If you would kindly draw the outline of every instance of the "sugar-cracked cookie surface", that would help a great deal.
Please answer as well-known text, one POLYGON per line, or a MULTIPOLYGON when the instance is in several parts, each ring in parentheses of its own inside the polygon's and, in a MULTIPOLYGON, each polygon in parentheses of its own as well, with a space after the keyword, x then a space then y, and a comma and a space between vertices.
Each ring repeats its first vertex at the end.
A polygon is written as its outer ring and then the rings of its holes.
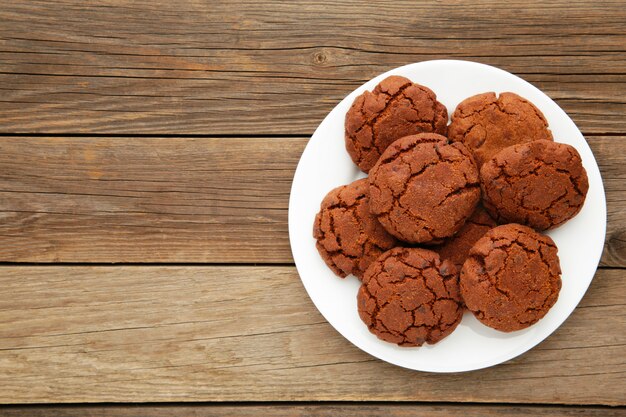
POLYGON ((549 237, 541 234, 526 226, 515 224, 508 224, 499 226, 487 232, 472 248, 460 274, 460 283, 461 293, 468 309, 485 325, 504 332, 509 332, 526 328, 543 318, 557 300, 561 287, 560 268, 556 245, 549 237))
POLYGON ((468 255, 470 250, 479 239, 488 231, 498 225, 495 221, 480 204, 458 232, 453 236, 447 239, 443 244, 433 247, 432 250, 436 251, 442 259, 446 259, 454 263, 458 270, 460 271, 468 255))
POLYGON ((320 211, 315 218, 313 234, 317 241, 316 246, 323 259, 336 275, 343 277, 352 274, 360 278, 372 261, 385 251, 395 246, 396 239, 389 235, 369 210, 369 189, 367 179, 360 179, 348 185, 339 187, 329 192, 322 202, 320 211))
POLYGON ((451 142, 463 142, 472 152, 476 163, 479 168, 501 150, 506 147, 535 140, 552 140, 552 134, 548 128, 548 124, 543 114, 531 102, 516 94, 508 92, 501 93, 497 98, 494 92, 490 92, 470 97, 461 102, 453 113, 448 135, 451 142))
POLYGON ((372 92, 367 91, 356 98, 346 115, 345 122, 345 140, 346 148, 353 161, 365 172, 369 172, 386 148, 395 140, 402 137, 422 132, 431 132, 446 135, 447 131, 448 114, 444 105, 437 101, 435 93, 428 88, 412 82, 406 78, 398 76, 390 76, 379 83, 372 92))
POLYGON ((404 346, 420 346, 424 343, 436 343, 451 333, 462 319, 463 307, 459 292, 458 275, 453 264, 449 262, 442 262, 435 252, 417 248, 395 248, 386 252, 370 265, 365 275, 357 296, 358 311, 361 318, 372 333, 382 340, 404 346))
POLYGON ((370 209, 389 233, 401 240, 412 243, 423 243, 436 241, 451 236, 460 229, 467 218, 471 215, 480 199, 480 189, 477 169, 467 149, 460 143, 450 144, 439 142, 422 142, 410 136, 398 140, 388 147, 370 173, 370 209))
POLYGON ((499 223, 512 222, 525 224, 539 230, 545 230, 558 226, 575 216, 582 207, 589 187, 588 179, 579 154, 571 145, 542 140, 517 145, 504 149, 482 167, 480 176, 483 192, 483 200, 486 208, 499 223))

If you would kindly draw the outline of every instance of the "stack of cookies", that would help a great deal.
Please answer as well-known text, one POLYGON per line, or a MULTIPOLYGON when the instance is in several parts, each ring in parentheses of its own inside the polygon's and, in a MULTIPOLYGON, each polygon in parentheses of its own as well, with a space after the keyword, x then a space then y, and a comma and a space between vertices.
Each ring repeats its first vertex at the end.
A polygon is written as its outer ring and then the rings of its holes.
POLYGON ((467 308, 484 324, 499 331, 508 332, 524 329, 540 320, 556 302, 561 286, 561 274, 556 244, 541 232, 559 226, 576 215, 582 207, 588 188, 588 180, 579 154, 572 146, 555 142, 544 115, 529 101, 513 93, 486 93, 467 98, 458 105, 449 124, 446 107, 438 101, 434 92, 403 77, 391 76, 355 99, 345 118, 345 141, 347 151, 354 162, 368 177, 334 189, 323 200, 315 221, 313 233, 320 255, 338 277, 353 275, 363 281, 357 296, 359 315, 370 331, 380 339, 403 346, 419 346, 438 342, 454 330, 467 308))

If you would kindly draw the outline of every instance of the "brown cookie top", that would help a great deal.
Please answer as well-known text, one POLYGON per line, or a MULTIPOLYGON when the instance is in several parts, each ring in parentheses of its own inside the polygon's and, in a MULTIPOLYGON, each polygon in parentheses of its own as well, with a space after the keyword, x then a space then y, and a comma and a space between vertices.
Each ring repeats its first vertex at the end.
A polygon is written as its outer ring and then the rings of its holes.
POLYGON ((367 91, 356 98, 346 115, 345 122, 345 138, 346 148, 353 161, 366 173, 371 169, 384 151, 392 142, 401 137, 422 132, 433 132, 445 135, 447 131, 448 114, 445 106, 436 100, 436 95, 427 87, 412 83, 409 79, 398 76, 390 76, 379 83, 372 92, 367 91))
POLYGON ((457 232, 474 210, 480 198, 480 190, 477 170, 468 150, 461 143, 449 144, 441 142, 424 143, 413 137, 406 137, 396 141, 388 147, 370 173, 370 209, 389 233, 404 241, 414 243, 425 243, 450 236, 457 232))
POLYGON ((468 309, 485 325, 504 332, 509 332, 526 328, 540 320, 556 302, 561 287, 560 268, 556 246, 550 237, 538 233, 526 226, 515 224, 507 224, 492 229, 476 242, 462 268, 460 278, 461 293, 468 309))
POLYGON ((452 117, 448 136, 451 142, 462 142, 472 151, 476 163, 479 168, 501 150, 509 146, 541 139, 552 140, 552 134, 548 128, 548 124, 543 114, 532 103, 516 94, 508 92, 502 93, 497 97, 492 91, 467 98, 458 105, 452 117))
POLYGON ((462 319, 463 309, 459 291, 457 271, 450 262, 442 262, 436 253, 428 250, 416 248, 395 248, 386 252, 370 265, 365 275, 357 296, 358 313, 371 332, 380 339, 403 346, 420 346, 425 342, 433 345, 451 333, 462 319))
POLYGON ((516 145, 503 150, 481 168, 481 181, 485 208, 500 222, 513 222, 525 224, 539 230, 546 230, 559 225, 575 216, 581 210, 589 187, 587 176, 578 152, 570 145, 543 140, 516 145))
POLYGON ((369 211, 369 184, 367 179, 361 179, 350 184, 336 188, 327 194, 322 202, 320 211, 316 216, 314 224, 313 235, 317 241, 316 246, 322 258, 335 274, 342 277, 352 274, 361 278, 370 263, 385 251, 394 247, 396 243, 395 238, 387 233, 374 216, 369 211))
POLYGON ((436 251, 442 259, 448 260, 454 263, 458 270, 461 270, 470 250, 479 239, 488 231, 498 225, 495 221, 480 204, 458 232, 453 236, 447 239, 444 243, 439 246, 433 247, 432 250, 436 251))

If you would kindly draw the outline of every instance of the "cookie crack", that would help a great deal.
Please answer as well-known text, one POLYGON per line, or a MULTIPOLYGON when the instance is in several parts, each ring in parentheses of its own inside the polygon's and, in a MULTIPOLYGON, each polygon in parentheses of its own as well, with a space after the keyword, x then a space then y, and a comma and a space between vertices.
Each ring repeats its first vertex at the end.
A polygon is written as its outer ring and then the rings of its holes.
POLYGON ((327 210, 342 209, 349 209, 357 207, 360 203, 363 200, 368 197, 365 195, 361 195, 359 196, 354 198, 354 203, 350 204, 345 203, 343 200, 339 199, 339 202, 328 206, 329 207, 326 207, 327 210))
MULTIPOLYGON (((340 255, 352 260, 353 261, 358 261, 359 257, 358 255, 351 255, 345 252, 341 238, 336 231, 333 210, 341 209, 346 210, 346 208, 337 206, 338 207, 332 210, 328 210, 327 214, 329 218, 329 232, 336 240, 338 248, 336 249, 329 249, 327 244, 322 242, 326 242, 327 232, 321 226, 321 215, 317 223, 318 225, 317 230, 321 233, 317 241, 318 248, 321 246, 328 256, 328 260, 326 260, 332 264, 328 266, 335 272, 340 271, 338 275, 342 276, 349 273, 354 273, 358 266, 353 265, 349 271, 345 271, 337 265, 337 263, 334 259, 336 255, 340 255)), ((361 256, 363 253, 363 248, 361 248, 361 256)))
POLYGON ((363 204, 364 196, 355 202, 357 203, 353 207, 351 213, 354 218, 359 226, 359 237, 358 241, 363 243, 357 246, 360 248, 360 254, 356 257, 363 257, 366 251, 366 247, 370 242, 370 238, 365 232, 363 227, 364 221, 359 214, 359 207, 363 204))
POLYGON ((522 100, 529 105, 529 106, 535 114, 538 120, 539 120, 543 123, 543 127, 546 129, 550 136, 552 138, 552 134, 549 128, 549 125, 544 115, 541 114, 538 108, 533 104, 527 100, 522 100))
MULTIPOLYGON (((363 284, 363 289, 369 299, 374 301, 374 307, 371 313, 371 324, 367 326, 370 329, 375 329, 379 324, 387 333, 394 335, 384 324, 378 317, 381 308, 390 303, 388 302, 384 303, 381 305, 378 304, 378 299, 369 291, 368 285, 363 284)), ((376 281, 380 287, 379 281, 375 278, 371 278, 376 281)))
MULTIPOLYGON (((546 308, 556 290, 558 279, 551 272, 551 265, 545 258, 543 252, 539 249, 536 250, 529 247, 521 241, 522 231, 518 231, 513 239, 500 239, 495 242, 506 242, 506 244, 498 247, 499 250, 503 250, 506 254, 506 258, 503 265, 496 271, 492 273, 488 273, 483 256, 470 255, 473 260, 479 264, 483 272, 480 276, 478 283, 489 282, 491 288, 503 295, 506 300, 514 305, 521 311, 514 316, 517 321, 523 324, 533 323, 539 319, 528 322, 518 320, 519 316, 530 311, 545 311, 546 308), (542 306, 538 308, 525 308, 517 298, 513 297, 510 292, 503 289, 501 283, 502 275, 502 271, 506 270, 511 261, 510 250, 513 246, 517 246, 530 255, 536 255, 545 266, 549 274, 549 279, 550 291, 546 297, 542 302, 542 306)), ((502 320, 492 316, 487 316, 485 312, 477 309, 472 311, 482 320, 486 317, 490 320, 502 320)), ((555 247, 547 242, 539 241, 539 247, 545 247, 551 248, 555 247)))
POLYGON ((331 264, 330 267, 341 276, 351 273, 358 276, 365 271, 361 269, 364 265, 360 262, 366 254, 378 250, 380 254, 390 248, 384 241, 378 242, 375 236, 370 236, 362 225, 367 222, 360 214, 361 205, 367 203, 367 198, 364 194, 352 198, 350 203, 346 203, 346 200, 338 197, 338 202, 325 208, 325 215, 328 216, 328 230, 324 230, 321 225, 322 221, 321 214, 316 216, 317 244, 319 250, 323 250, 328 257, 327 262, 331 264), (342 215, 351 217, 356 225, 358 225, 358 236, 355 243, 353 241, 349 248, 344 247, 344 243, 340 235, 337 230, 336 219, 339 210, 342 215), (347 264, 342 268, 338 266, 337 256, 351 260, 350 268, 346 270, 347 264), (334 242, 328 242, 329 235, 333 237, 334 242))
MULTIPOLYGON (((363 158, 363 152, 367 152, 372 148, 370 147, 365 147, 353 146, 353 148, 357 153, 356 159, 360 162, 363 158)), ((346 130, 346 135, 350 141, 351 141, 354 145, 357 141, 356 137, 352 135, 348 132, 346 130)))
POLYGON ((435 259, 431 260, 420 256, 421 262, 416 266, 409 262, 408 251, 404 250, 380 259, 377 271, 363 282, 363 297, 367 306, 368 326, 371 332, 386 340, 392 341, 400 346, 404 345, 419 346, 425 343, 435 343, 450 332, 459 321, 462 311, 462 305, 458 299, 454 299, 447 286, 443 284, 444 292, 440 295, 437 290, 428 285, 426 274, 431 270, 445 282, 447 276, 440 270, 441 264, 435 259), (422 287, 431 293, 431 297, 413 307, 408 307, 403 304, 403 294, 398 287, 393 287, 411 281, 420 282, 422 287), (384 323, 380 316, 382 311, 391 304, 407 315, 391 328, 384 323), (397 265, 403 272, 393 279, 389 276, 385 281, 386 286, 381 285, 380 274, 384 272, 391 273, 382 266, 386 260, 393 256, 397 265), (450 301, 454 303, 454 310, 447 308, 437 313, 435 304, 442 301, 450 301), (384 303, 379 298, 378 291, 392 291, 387 294, 384 303), (417 317, 418 313, 426 315, 422 318, 417 317), (416 335, 414 330, 418 330, 416 335))
MULTIPOLYGON (((378 298, 372 295, 372 294, 366 286, 365 290, 370 298, 374 300, 375 309, 372 313, 372 319, 373 325, 368 328, 374 328, 378 326, 382 327, 385 331, 391 335, 405 339, 402 333, 406 331, 410 326, 406 328, 401 331, 397 331, 393 329, 388 328, 383 321, 378 317, 381 310, 391 303, 393 301, 397 301, 399 298, 398 294, 393 294, 391 298, 387 301, 379 305, 378 302, 378 298)), ((398 303, 399 307, 406 312, 409 313, 409 311, 404 308, 401 303, 398 303)), ((380 283, 377 278, 374 278, 379 287, 382 287, 380 283)))
MULTIPOLYGON (((359 110, 362 115, 364 119, 364 124, 354 131, 354 135, 358 134, 362 129, 368 126, 372 129, 372 136, 376 137, 375 125, 380 118, 389 113, 389 109, 392 104, 400 100, 404 95, 404 91, 411 86, 412 82, 408 81, 400 87, 397 92, 391 95, 381 90, 377 93, 382 93, 388 97, 388 101, 386 103, 384 108, 377 114, 373 118, 369 119, 366 116, 363 107, 365 104, 365 99, 363 102, 359 110)), ((374 141, 373 143, 374 147, 378 150, 379 154, 383 151, 378 147, 374 141)))
MULTIPOLYGON (((501 99, 501 96, 497 96, 497 100, 495 103, 497 107, 500 112, 510 116, 515 116, 519 121, 524 120, 521 116, 520 118, 520 113, 507 111, 504 107, 504 104, 501 99)), ((521 100, 524 104, 529 102, 523 99, 521 100)))
POLYGON ((340 250, 329 250, 326 245, 322 243, 326 241, 326 231, 323 230, 321 226, 321 214, 315 217, 316 227, 315 229, 318 234, 314 236, 317 239, 316 246, 321 253, 322 249, 328 256, 328 259, 325 260, 332 271, 339 276, 342 276, 346 273, 340 268, 338 266, 333 258, 334 255, 340 253, 340 250))
POLYGON ((469 184, 465 184, 464 186, 455 189, 444 196, 440 202, 435 206, 435 208, 439 207, 446 202, 449 198, 454 196, 463 194, 464 193, 471 192, 480 187, 480 183, 473 183, 469 184))
MULTIPOLYGON (((399 237, 407 238, 406 233, 401 233, 393 224, 391 220, 391 213, 394 209, 418 223, 420 231, 426 232, 426 240, 430 240, 442 238, 432 227, 428 226, 427 220, 418 214, 410 211, 402 202, 403 197, 405 196, 410 183, 422 175, 431 168, 443 164, 447 164, 454 165, 463 162, 468 156, 461 149, 455 148, 462 154, 458 155, 445 156, 441 153, 439 143, 435 142, 433 148, 437 156, 436 159, 425 164, 416 172, 411 173, 403 182, 402 187, 399 191, 394 192, 391 188, 385 184, 376 184, 378 171, 374 173, 373 179, 371 183, 381 194, 383 190, 390 192, 393 197, 390 208, 376 213, 377 217, 386 219, 385 226, 394 230, 394 234, 399 237)), ((448 187, 448 192, 433 208, 440 207, 448 198, 465 193, 470 193, 475 191, 480 188, 480 181, 468 182, 468 177, 464 171, 463 176, 466 182, 461 187, 455 188, 448 187)), ((384 165, 393 162, 407 164, 400 158, 422 143, 412 143, 404 149, 399 150, 389 157, 378 162, 379 168, 384 165)), ((456 221, 454 227, 458 226, 466 220, 464 218, 456 221)))
POLYGON ((341 246, 342 248, 342 243, 341 238, 336 232, 334 214, 333 216, 332 211, 328 211, 329 219, 329 225, 331 233, 335 238, 340 248, 341 246))
POLYGON ((437 110, 437 102, 436 98, 432 99, 426 90, 418 86, 419 89, 427 95, 429 100, 431 104, 431 108, 433 113, 433 118, 429 119, 419 119, 420 114, 416 107, 418 107, 414 101, 410 96, 404 96, 411 104, 413 110, 415 111, 418 118, 415 122, 430 124, 432 133, 437 131, 436 126, 436 121, 438 113, 437 110))
POLYGON ((479 279, 479 283, 485 282, 489 282, 491 288, 492 288, 499 293, 504 296, 505 299, 510 302, 511 300, 510 293, 500 288, 500 283, 498 274, 504 267, 499 268, 494 274, 490 274, 487 270, 485 263, 484 258, 475 256, 469 256, 476 262, 480 265, 482 271, 484 272, 479 275, 484 279, 479 279))
POLYGON ((488 109, 493 106, 497 106, 496 101, 489 103, 480 109, 474 110, 468 113, 463 113, 456 114, 456 111, 454 117, 455 118, 463 119, 476 115, 481 115, 482 117, 482 113, 488 109))
MULTIPOLYGON (((441 278, 443 283, 444 282, 451 277, 446 278, 435 261, 428 261, 428 267, 421 268, 417 268, 408 263, 404 256, 399 258, 398 262, 411 270, 418 271, 418 274, 421 279, 424 286, 430 293, 432 297, 432 301, 425 303, 423 303, 419 306, 427 305, 434 314, 434 305, 437 301, 448 300, 455 302, 457 305, 457 311, 460 307, 460 304, 458 300, 451 298, 448 288, 444 285, 444 289, 446 293, 445 296, 438 294, 436 290, 428 285, 428 281, 424 272, 430 269, 434 270, 441 278)), ((439 326, 442 322, 442 316, 439 314, 437 324, 431 326, 423 325, 431 329, 441 327, 439 326)))
MULTIPOLYGON (((543 168, 548 167, 559 173, 564 174, 574 189, 577 196, 585 196, 575 180, 577 179, 569 169, 561 168, 561 164, 557 163, 549 162, 539 158, 534 158, 529 163, 536 167, 522 175, 507 173, 505 164, 496 162, 495 164, 499 171, 497 176, 493 178, 492 182, 503 181, 511 188, 515 188, 514 180, 519 180, 527 178, 531 176, 539 177, 539 171, 543 168)), ((554 223, 558 216, 552 212, 555 205, 565 199, 572 200, 575 196, 571 196, 567 190, 562 194, 551 201, 548 206, 544 208, 528 206, 525 201, 528 194, 527 187, 525 187, 519 191, 515 193, 518 197, 517 205, 524 210, 524 220, 527 224, 530 215, 535 214, 543 217, 545 221, 553 227, 559 225, 571 217, 567 216, 562 222, 554 223)), ((504 197, 500 186, 486 191, 487 197, 493 201, 497 201, 502 204, 504 197)), ((575 208, 582 209, 580 205, 571 203, 567 200, 567 205, 570 209, 575 208)), ((503 216, 498 215, 500 221, 503 216)))
POLYGON ((427 142, 423 142, 419 141, 421 142, 416 142, 412 143, 405 148, 396 150, 396 152, 394 152, 388 157, 384 159, 381 159, 378 164, 381 166, 389 163, 392 162, 403 155, 409 152, 415 148, 419 145, 426 143, 437 143, 434 141, 427 142))
MULTIPOLYGON (((376 214, 379 216, 387 216, 388 219, 393 208, 399 209, 406 214, 408 209, 400 203, 401 198, 405 195, 408 187, 408 183, 413 179, 419 176, 429 168, 436 165, 441 162, 440 160, 427 164, 416 173, 411 174, 407 179, 402 190, 393 198, 392 207, 388 210, 376 214)), ((433 233, 432 229, 425 224, 426 223, 425 219, 418 215, 411 213, 408 215, 423 223, 422 227, 432 238, 436 237, 433 233)), ((398 236, 405 236, 391 223, 394 223, 388 220, 389 225, 391 225, 398 236)), ((380 191, 381 191, 381 187, 376 184, 372 184, 380 191)), ((388 187, 383 187, 390 191, 392 190, 388 187)))
MULTIPOLYGON (((430 293, 432 297, 432 301, 426 303, 420 304, 420 306, 425 305, 429 306, 432 310, 434 303, 438 298, 436 292, 430 287, 427 285, 426 278, 421 270, 410 265, 404 260, 400 258, 398 262, 411 270, 417 271, 419 273, 415 274, 420 277, 424 286, 430 293)), ((434 267, 431 266, 429 269, 434 267)))
MULTIPOLYGON (((413 213, 409 213, 409 209, 401 205, 399 199, 393 200, 393 206, 403 212, 405 216, 413 218, 417 222, 421 223, 420 227, 429 234, 430 240, 438 238, 434 233, 433 229, 428 225, 426 219, 419 215, 413 213)), ((385 214, 389 220, 388 223, 392 224, 395 231, 402 234, 399 236, 405 236, 405 234, 400 232, 395 225, 390 220, 390 212, 385 213, 385 214)), ((404 195, 404 191, 400 196, 404 195)))
POLYGON ((566 174, 571 184, 575 191, 579 196, 582 196, 586 193, 583 193, 579 186, 578 181, 579 179, 580 181, 580 176, 574 176, 570 170, 565 169, 555 168, 556 171, 562 173, 566 174))

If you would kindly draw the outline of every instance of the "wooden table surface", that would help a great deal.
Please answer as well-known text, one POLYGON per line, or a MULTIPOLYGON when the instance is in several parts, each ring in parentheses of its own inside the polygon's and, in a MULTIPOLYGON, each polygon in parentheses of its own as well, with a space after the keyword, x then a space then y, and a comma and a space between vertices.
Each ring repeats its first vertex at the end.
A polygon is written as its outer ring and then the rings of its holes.
POLYGON ((500 1, 356 2, 350 1, 274 2, 67 0, 63 1, 6 1, 0 7, 0 401, 0 416, 43 415, 352 416, 486 416, 609 416, 626 415, 626 258, 626 1, 500 1), (608 204, 608 228, 601 266, 580 305, 562 327, 530 352, 499 366, 469 373, 435 374, 410 371, 374 359, 349 343, 324 320, 307 296, 294 266, 288 239, 287 206, 294 169, 312 131, 344 96, 373 76, 399 65, 437 58, 467 59, 494 65, 518 75, 545 91, 570 115, 585 135, 601 168, 608 204))

